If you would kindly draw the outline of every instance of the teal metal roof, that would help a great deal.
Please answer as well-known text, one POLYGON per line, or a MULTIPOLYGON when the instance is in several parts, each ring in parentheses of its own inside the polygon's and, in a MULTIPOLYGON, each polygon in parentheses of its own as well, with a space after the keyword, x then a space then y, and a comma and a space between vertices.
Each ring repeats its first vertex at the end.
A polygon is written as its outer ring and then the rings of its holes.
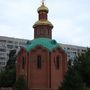
POLYGON ((41 45, 39 46, 43 46, 43 47, 48 49, 50 52, 54 49, 58 47, 60 47, 60 45, 54 40, 46 38, 38 38, 36 39, 35 39, 31 41, 27 41, 27 43, 23 48, 28 52, 35 48, 35 47, 41 45))

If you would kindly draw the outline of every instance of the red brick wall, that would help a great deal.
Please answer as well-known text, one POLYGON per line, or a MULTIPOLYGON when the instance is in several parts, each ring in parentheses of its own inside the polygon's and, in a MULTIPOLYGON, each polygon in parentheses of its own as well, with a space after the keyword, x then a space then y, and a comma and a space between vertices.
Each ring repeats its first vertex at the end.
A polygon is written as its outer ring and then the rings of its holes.
POLYGON ((59 50, 54 50, 56 51, 52 53, 51 56, 51 88, 53 88, 57 89, 60 84, 63 80, 63 72, 62 68, 63 64, 61 63, 63 63, 63 59, 62 54, 64 53, 57 51, 59 50), (60 61, 60 66, 58 70, 55 65, 56 56, 60 56, 61 60, 60 61))
POLYGON ((31 88, 48 88, 48 51, 42 49, 42 48, 39 48, 35 49, 35 51, 31 51, 30 55, 28 56, 30 56, 30 60, 28 61, 30 61, 29 70, 29 75, 30 75, 29 79, 31 86, 31 88), (37 69, 37 56, 40 55, 42 56, 42 68, 41 69, 37 69))
POLYGON ((60 49, 57 49, 52 52, 53 53, 48 52, 48 50, 40 46, 38 47, 37 47, 33 50, 30 52, 28 53, 27 54, 25 50, 21 49, 21 51, 17 57, 16 72, 17 70, 17 79, 20 75, 24 75, 27 81, 29 89, 30 88, 48 88, 57 89, 61 82, 63 81, 65 73, 67 69, 67 60, 66 56, 67 57, 65 53, 60 49), (42 67, 41 69, 37 69, 37 56, 40 55, 42 56, 42 67), (56 69, 55 63, 56 57, 57 56, 59 55, 61 59, 60 61, 60 65, 59 69, 56 69), (25 67, 26 68, 22 69, 22 57, 23 57, 27 58, 24 60, 26 60, 25 67))
POLYGON ((28 65, 27 61, 28 62, 27 58, 27 54, 24 49, 21 49, 21 50, 17 58, 17 60, 16 64, 17 62, 16 66, 16 70, 17 74, 16 72, 17 79, 20 75, 25 75, 23 76, 27 77, 27 65, 28 67, 27 63, 28 65), (25 67, 26 68, 22 69, 22 60, 24 56, 25 60, 25 67))

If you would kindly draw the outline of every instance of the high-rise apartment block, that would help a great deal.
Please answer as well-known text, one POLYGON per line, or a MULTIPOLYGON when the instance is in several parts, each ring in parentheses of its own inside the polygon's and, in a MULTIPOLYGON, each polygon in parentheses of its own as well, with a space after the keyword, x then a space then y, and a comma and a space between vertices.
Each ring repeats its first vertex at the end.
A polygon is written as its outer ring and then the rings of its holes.
POLYGON ((75 58, 82 54, 83 52, 84 54, 87 50, 87 47, 78 46, 74 45, 62 44, 59 45, 64 49, 67 54, 67 60, 73 60, 71 61, 75 60, 75 58))
POLYGON ((4 69, 6 65, 7 61, 9 58, 9 53, 11 50, 18 49, 18 47, 25 45, 25 43, 28 41, 23 39, 12 38, 8 37, 0 36, 0 71, 4 69))

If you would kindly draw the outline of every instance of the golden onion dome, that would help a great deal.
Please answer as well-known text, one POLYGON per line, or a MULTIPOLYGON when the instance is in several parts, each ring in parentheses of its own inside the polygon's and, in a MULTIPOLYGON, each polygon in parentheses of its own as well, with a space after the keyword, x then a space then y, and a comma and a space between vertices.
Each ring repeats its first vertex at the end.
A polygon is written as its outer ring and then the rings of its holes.
POLYGON ((48 12, 49 10, 48 9, 44 4, 43 2, 42 4, 37 10, 38 12, 43 11, 44 11, 48 12))
POLYGON ((40 20, 36 22, 33 26, 33 28, 34 28, 39 25, 48 25, 52 27, 53 29, 53 27, 52 23, 47 20, 40 20))

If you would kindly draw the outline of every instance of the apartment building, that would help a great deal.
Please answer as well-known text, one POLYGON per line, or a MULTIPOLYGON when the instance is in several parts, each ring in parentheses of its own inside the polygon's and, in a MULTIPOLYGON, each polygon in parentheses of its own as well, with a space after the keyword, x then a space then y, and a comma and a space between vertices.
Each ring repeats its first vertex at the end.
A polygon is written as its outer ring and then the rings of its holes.
POLYGON ((87 47, 78 46, 65 44, 60 44, 60 46, 64 49, 67 54, 67 60, 73 60, 71 61, 75 60, 76 56, 77 58, 79 54, 80 56, 81 54, 86 52, 87 51, 87 47))
POLYGON ((25 43, 28 41, 24 39, 11 38, 9 37, 0 36, 0 71, 4 69, 9 58, 9 54, 10 50, 17 49, 18 49, 18 47, 25 45, 25 43))

